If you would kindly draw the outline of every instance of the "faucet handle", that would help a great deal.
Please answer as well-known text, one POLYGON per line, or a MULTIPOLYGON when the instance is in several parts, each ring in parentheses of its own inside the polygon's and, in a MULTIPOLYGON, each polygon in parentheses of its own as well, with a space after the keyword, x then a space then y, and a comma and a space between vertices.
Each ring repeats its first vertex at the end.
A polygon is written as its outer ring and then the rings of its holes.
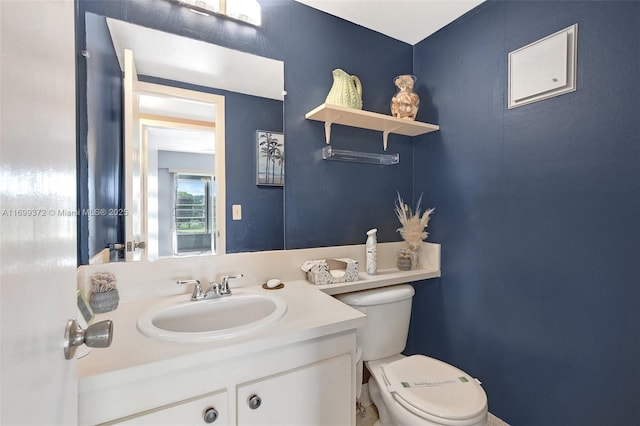
POLYGON ((195 284, 191 299, 193 301, 202 299, 204 297, 204 293, 199 280, 195 279, 190 279, 192 280, 178 280, 176 283, 180 285, 195 284))
POLYGON ((244 275, 243 273, 239 273, 234 275, 229 275, 223 276, 223 281, 230 279, 239 278, 243 277, 244 275))
POLYGON ((239 273, 239 274, 223 276, 220 290, 220 294, 222 295, 226 295, 231 294, 231 291, 228 283, 229 279, 240 278, 244 276, 243 273, 239 273))

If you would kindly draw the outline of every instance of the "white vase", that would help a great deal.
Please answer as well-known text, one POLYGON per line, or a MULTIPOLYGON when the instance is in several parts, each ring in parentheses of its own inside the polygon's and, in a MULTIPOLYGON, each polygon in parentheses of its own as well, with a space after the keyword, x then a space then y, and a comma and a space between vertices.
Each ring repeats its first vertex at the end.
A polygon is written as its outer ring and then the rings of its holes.
POLYGON ((375 275, 377 272, 377 229, 372 229, 367 232, 367 238, 365 246, 366 248, 366 270, 367 274, 371 275, 375 275))

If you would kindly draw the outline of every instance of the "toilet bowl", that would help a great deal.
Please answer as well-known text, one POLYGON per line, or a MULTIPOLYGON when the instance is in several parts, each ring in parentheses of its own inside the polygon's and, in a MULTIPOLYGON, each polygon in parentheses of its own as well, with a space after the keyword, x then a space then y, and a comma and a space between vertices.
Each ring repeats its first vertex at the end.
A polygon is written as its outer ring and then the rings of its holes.
POLYGON ((362 360, 371 374, 369 389, 372 399, 378 410, 381 426, 413 426, 430 425, 463 426, 486 426, 488 412, 486 394, 478 382, 463 371, 444 362, 422 355, 405 356, 401 354, 406 344, 411 308, 411 300, 415 292, 409 284, 344 294, 335 296, 345 303, 367 314, 367 324, 357 330, 357 344, 362 353, 362 360))
POLYGON ((421 355, 415 355, 408 357, 399 355, 381 360, 368 361, 366 365, 372 376, 369 382, 369 388, 372 400, 378 409, 381 425, 411 426, 426 425, 476 426, 485 426, 487 421, 487 400, 486 395, 477 381, 461 370, 438 360, 421 355))

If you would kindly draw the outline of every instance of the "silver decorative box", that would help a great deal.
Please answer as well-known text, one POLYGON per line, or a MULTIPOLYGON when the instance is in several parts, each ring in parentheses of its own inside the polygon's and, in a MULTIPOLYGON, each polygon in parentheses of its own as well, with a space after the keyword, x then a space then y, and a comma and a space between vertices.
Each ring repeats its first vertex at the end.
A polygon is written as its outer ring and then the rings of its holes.
POLYGON ((314 284, 318 285, 339 283, 356 281, 359 279, 358 270, 358 261, 348 258, 337 258, 335 259, 326 259, 307 261, 302 265, 301 269, 306 272, 307 280, 314 284))

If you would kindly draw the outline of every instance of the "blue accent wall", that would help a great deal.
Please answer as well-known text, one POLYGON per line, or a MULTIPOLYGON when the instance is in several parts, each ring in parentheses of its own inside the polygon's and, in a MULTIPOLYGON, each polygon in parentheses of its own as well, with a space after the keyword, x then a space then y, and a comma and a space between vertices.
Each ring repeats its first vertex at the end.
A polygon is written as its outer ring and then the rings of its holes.
MULTIPOLYGON (((284 249, 284 190, 282 186, 257 186, 257 130, 265 130, 278 133, 283 132, 283 102, 251 96, 228 93, 225 97, 225 106, 227 119, 226 134, 226 207, 227 253, 284 249), (232 207, 235 203, 242 206, 242 221, 232 221, 232 207)), ((286 134, 284 139, 286 148, 287 139, 286 134)), ((287 159, 285 153, 285 173, 287 159)))
MULTIPOLYGON (((289 2, 290 16, 285 58, 285 86, 288 94, 285 100, 286 155, 285 198, 285 248, 290 249, 349 244, 363 244, 366 239, 366 230, 378 227, 378 241, 398 241, 398 224, 393 211, 396 191, 400 191, 405 199, 410 199, 412 192, 412 147, 410 138, 394 135, 389 136, 389 152, 400 153, 400 166, 386 166, 328 161, 322 159, 321 150, 325 143, 324 123, 305 119, 305 114, 324 102, 333 82, 332 69, 340 68, 359 77, 363 87, 363 109, 388 114, 390 101, 395 92, 393 79, 396 75, 410 73, 412 69, 412 46, 295 2, 289 2)), ((331 143, 334 148, 383 153, 381 132, 368 131, 341 126, 332 126, 331 143)))
POLYGON ((636 425, 640 391, 640 2, 511 1, 486 3, 415 46, 415 73, 427 102, 420 113, 442 126, 439 132, 414 139, 414 195, 423 192, 426 204, 437 208, 430 225, 431 239, 442 244, 442 278, 417 284, 408 353, 425 353, 458 366, 482 380, 492 412, 513 425, 636 425), (577 91, 511 110, 507 109, 507 53, 567 27, 578 22, 577 91))
MULTIPOLYGON (((89 13, 77 16, 78 34, 78 150, 77 154, 78 170, 78 209, 82 212, 88 209, 120 209, 123 205, 120 188, 122 171, 122 82, 121 73, 104 17, 89 13), (90 51, 90 59, 79 56, 82 50, 90 51), (91 180, 91 185, 80 184, 91 180)), ((124 224, 120 215, 90 215, 82 213, 78 217, 78 235, 88 235, 88 238, 79 238, 78 251, 78 264, 87 264, 88 260, 112 243, 124 243, 124 224)))

